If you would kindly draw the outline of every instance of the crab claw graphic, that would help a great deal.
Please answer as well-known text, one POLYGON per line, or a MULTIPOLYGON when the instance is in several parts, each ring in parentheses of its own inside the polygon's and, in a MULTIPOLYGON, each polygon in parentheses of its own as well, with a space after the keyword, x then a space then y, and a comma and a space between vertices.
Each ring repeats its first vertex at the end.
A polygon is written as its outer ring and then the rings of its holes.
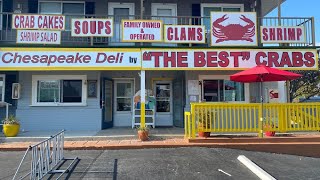
POLYGON ((220 23, 230 18, 228 16, 226 19, 227 14, 224 15, 220 18, 219 18, 214 22, 219 23, 220 23))
POLYGON ((250 20, 250 19, 243 15, 241 15, 240 19, 250 24, 254 24, 254 22, 250 20))

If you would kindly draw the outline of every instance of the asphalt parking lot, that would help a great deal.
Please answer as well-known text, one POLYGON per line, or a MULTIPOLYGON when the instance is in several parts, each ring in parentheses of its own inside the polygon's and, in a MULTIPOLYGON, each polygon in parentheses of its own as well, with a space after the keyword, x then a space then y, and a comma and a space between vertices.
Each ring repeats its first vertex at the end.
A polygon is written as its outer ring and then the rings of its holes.
MULTIPOLYGON (((64 175, 62 179, 150 179, 154 180, 161 179, 219 179, 242 179, 247 180, 259 178, 255 175, 237 160, 238 155, 244 155, 256 163, 274 177, 278 179, 319 179, 320 175, 320 159, 306 157, 255 152, 217 148, 194 148, 151 149, 127 150, 87 150, 65 151, 65 157, 69 158, 77 156, 81 159, 74 165, 71 173, 64 175)), ((0 179, 11 179, 24 153, 25 152, 0 152, 0 179)), ((22 165, 21 174, 28 172, 31 162, 27 162, 22 165)), ((55 179, 57 175, 45 177, 47 179, 55 179)), ((60 168, 63 169, 70 162, 67 162, 60 168)))

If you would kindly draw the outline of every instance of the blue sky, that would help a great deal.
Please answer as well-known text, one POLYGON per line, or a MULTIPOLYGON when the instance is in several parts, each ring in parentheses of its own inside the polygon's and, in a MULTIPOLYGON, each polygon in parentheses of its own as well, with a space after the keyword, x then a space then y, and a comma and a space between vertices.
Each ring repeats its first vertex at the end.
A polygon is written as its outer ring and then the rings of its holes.
MULTIPOLYGON (((318 46, 320 46, 320 0, 285 0, 287 1, 283 3, 281 7, 281 16, 286 17, 312 17, 312 15, 315 19, 315 21, 316 41, 318 46)), ((268 16, 273 17, 277 17, 277 9, 275 9, 275 10, 268 14, 268 16)))

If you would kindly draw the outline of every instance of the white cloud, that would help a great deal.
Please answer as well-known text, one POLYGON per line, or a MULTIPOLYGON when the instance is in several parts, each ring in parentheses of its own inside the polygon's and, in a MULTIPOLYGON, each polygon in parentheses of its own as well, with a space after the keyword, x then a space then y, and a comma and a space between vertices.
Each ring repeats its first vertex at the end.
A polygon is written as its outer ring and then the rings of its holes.
POLYGON ((317 41, 316 46, 320 46, 320 42, 318 42, 317 41))

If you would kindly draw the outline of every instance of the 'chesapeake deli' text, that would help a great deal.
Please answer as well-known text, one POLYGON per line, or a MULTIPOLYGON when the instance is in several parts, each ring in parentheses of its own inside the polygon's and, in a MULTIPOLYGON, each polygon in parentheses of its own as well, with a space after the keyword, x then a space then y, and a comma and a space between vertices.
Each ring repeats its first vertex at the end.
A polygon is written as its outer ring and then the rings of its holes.
POLYGON ((53 51, 49 51, 45 52, 41 51, 0 51, 1 59, 1 66, 8 67, 12 66, 17 67, 46 67, 51 66, 55 67, 58 66, 68 67, 66 66, 75 67, 80 66, 84 67, 89 66, 104 66, 117 67, 126 66, 141 67, 141 59, 140 52, 113 51, 111 52, 75 52, 53 51))

